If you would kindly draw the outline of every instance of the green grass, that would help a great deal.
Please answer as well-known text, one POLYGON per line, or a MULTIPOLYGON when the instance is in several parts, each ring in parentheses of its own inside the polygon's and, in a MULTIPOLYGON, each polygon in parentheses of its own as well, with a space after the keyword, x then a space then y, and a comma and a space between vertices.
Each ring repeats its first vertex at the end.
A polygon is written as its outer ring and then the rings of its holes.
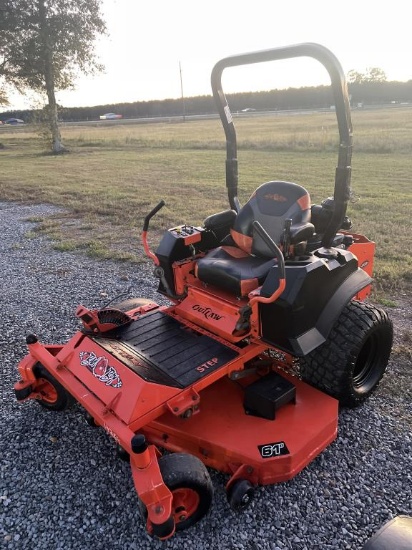
MULTIPOLYGON (((37 231, 51 235, 58 250, 76 250, 94 257, 143 261, 140 234, 144 216, 163 198, 167 203, 151 224, 151 242, 154 247, 164 229, 184 222, 198 224, 207 216, 228 207, 225 183, 225 144, 223 131, 218 120, 188 122, 105 126, 62 127, 64 142, 71 154, 55 157, 44 153, 45 147, 36 128, 1 128, 0 140, 6 148, 0 150, 0 200, 56 204, 66 211, 38 222, 37 231)), ((412 108, 353 112, 354 144, 352 184, 356 199, 347 210, 354 223, 354 231, 365 234, 377 243, 375 270, 377 290, 393 293, 411 286, 412 273, 409 237, 411 229, 410 219, 412 159, 412 108)), ((312 202, 318 202, 333 193, 334 171, 337 159, 337 132, 333 113, 316 113, 311 115, 254 117, 235 120, 239 150, 239 196, 243 203, 261 182, 275 179, 294 181, 306 187, 311 192, 312 202)))

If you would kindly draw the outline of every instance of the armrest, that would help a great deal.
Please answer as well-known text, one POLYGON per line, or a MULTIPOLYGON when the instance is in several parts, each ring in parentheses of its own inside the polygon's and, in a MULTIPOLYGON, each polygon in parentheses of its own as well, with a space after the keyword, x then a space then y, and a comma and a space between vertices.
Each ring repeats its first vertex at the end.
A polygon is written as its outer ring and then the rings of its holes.
POLYGON ((311 238, 315 232, 315 228, 313 224, 309 222, 304 223, 296 224, 290 226, 290 244, 296 244, 302 241, 305 241, 311 238))
POLYGON ((229 230, 231 226, 232 227, 237 214, 234 210, 227 210, 208 216, 204 221, 204 226, 206 229, 213 230, 219 229, 226 226, 229 230))
POLYGON ((210 231, 212 231, 219 243, 223 239, 229 235, 230 230, 233 226, 234 222, 236 218, 237 214, 234 210, 228 210, 218 213, 214 214, 210 216, 205 219, 204 224, 205 229, 210 231))

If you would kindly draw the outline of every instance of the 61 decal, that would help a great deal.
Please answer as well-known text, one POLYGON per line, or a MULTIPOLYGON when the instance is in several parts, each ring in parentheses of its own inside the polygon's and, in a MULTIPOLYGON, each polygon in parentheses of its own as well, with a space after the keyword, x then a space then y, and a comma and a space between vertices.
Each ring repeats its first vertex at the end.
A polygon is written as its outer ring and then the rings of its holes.
POLYGON ((259 452, 262 458, 270 458, 290 454, 288 449, 284 441, 276 442, 262 445, 258 445, 259 452))

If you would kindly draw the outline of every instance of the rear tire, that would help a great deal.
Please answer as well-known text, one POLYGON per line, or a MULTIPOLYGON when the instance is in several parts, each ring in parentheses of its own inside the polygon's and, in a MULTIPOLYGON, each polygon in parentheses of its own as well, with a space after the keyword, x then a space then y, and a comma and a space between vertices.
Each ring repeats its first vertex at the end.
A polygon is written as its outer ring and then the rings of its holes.
POLYGON ((363 403, 377 387, 386 369, 391 350, 393 335, 393 325, 386 312, 370 304, 353 300, 344 308, 325 342, 300 360, 300 371, 302 379, 317 388, 338 399, 341 405, 349 407, 355 407, 363 403))

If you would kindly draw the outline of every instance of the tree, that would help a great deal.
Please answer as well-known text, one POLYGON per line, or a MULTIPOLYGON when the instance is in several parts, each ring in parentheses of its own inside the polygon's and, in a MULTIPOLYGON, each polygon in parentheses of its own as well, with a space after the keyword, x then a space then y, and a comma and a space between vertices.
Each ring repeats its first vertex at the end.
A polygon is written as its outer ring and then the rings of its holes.
POLYGON ((368 82, 374 82, 372 83, 381 82, 387 82, 387 78, 385 72, 381 69, 376 67, 372 67, 367 69, 367 74, 368 82))
POLYGON ((89 74, 103 69, 96 59, 94 44, 97 37, 106 33, 106 27, 101 14, 101 0, 0 0, 2 9, 0 23, 0 75, 4 76, 7 82, 14 85, 18 90, 31 89, 47 96, 48 102, 46 108, 47 118, 50 129, 53 153, 65 152, 61 139, 58 123, 58 108, 55 95, 56 91, 72 88, 78 71, 89 74))
MULTIPOLYGON (((1 53, 3 49, 2 45, 4 42, 4 35, 0 31, 0 105, 8 105, 8 101, 6 88, 5 84, 4 79, 1 78, 2 72, 2 60, 1 53)), ((0 21, 4 17, 4 13, 5 9, 4 0, 0 0, 0 21)), ((1 22, 0 25, 1 27, 1 22)))
POLYGON ((4 85, 0 83, 0 106, 3 105, 7 105, 9 104, 6 90, 4 85))
POLYGON ((381 69, 376 67, 366 68, 366 72, 362 73, 354 70, 349 71, 347 75, 348 81, 351 84, 378 83, 379 82, 387 82, 387 78, 385 72, 381 69))

